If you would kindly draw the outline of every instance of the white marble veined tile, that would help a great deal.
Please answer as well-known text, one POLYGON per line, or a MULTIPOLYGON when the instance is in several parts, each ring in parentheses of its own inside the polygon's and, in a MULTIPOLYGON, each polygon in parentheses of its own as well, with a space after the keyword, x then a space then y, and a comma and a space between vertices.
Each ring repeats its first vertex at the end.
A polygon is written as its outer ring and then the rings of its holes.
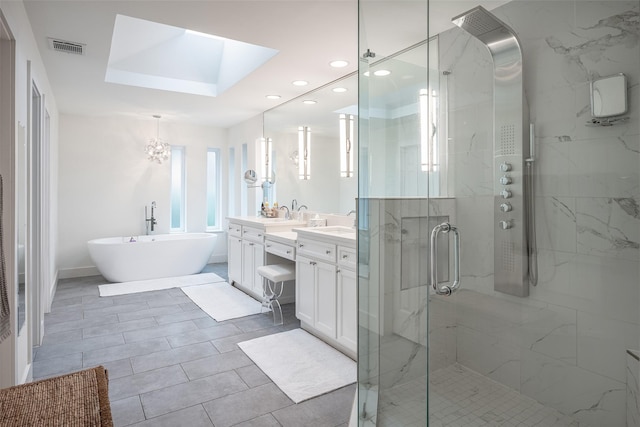
POLYGON ((496 336, 487 334, 459 325, 456 330, 457 344, 457 361, 462 364, 478 372, 515 390, 520 390, 520 349, 496 336))
POLYGON ((621 258, 636 261, 640 258, 640 198, 623 197, 619 198, 585 198, 577 198, 576 215, 578 236, 577 237, 578 252, 603 256, 621 258))
POLYGON ((639 134, 574 142, 569 143, 569 154, 572 160, 567 169, 570 175, 571 193, 578 197, 637 197, 640 193, 640 174, 637 169, 640 159, 639 134))
POLYGON ((493 194, 494 186, 493 165, 494 161, 493 152, 488 150, 484 151, 480 151, 461 153, 455 153, 450 155, 450 165, 453 167, 454 193, 456 197, 475 196, 489 195, 493 194))
POLYGON ((595 315, 583 312, 578 312, 578 342, 578 366, 593 372, 612 378, 624 383, 626 379, 626 352, 628 348, 636 348, 640 347, 637 323, 628 323, 610 319, 603 316, 595 315))
POLYGON ((570 156, 570 145, 562 140, 563 136, 554 136, 554 141, 542 143, 538 140, 537 149, 538 153, 535 165, 535 191, 538 196, 574 196, 571 192, 571 178, 570 171, 573 167, 574 161, 570 156))
POLYGON ((577 360, 576 344, 577 336, 576 318, 577 314, 576 310, 549 304, 544 307, 533 308, 529 307, 523 311, 523 322, 520 331, 521 347, 565 362, 569 364, 575 365, 577 360))
POLYGON ((577 238, 575 198, 557 196, 555 197, 536 197, 535 201, 536 211, 536 225, 537 247, 541 249, 553 250, 572 253, 576 253, 576 246, 577 238))
POLYGON ((566 414, 570 415, 589 426, 621 426, 625 424, 626 387, 624 383, 609 378, 568 364, 556 359, 550 358, 539 353, 524 350, 521 354, 521 373, 522 377, 521 392, 545 405, 555 408, 566 414))

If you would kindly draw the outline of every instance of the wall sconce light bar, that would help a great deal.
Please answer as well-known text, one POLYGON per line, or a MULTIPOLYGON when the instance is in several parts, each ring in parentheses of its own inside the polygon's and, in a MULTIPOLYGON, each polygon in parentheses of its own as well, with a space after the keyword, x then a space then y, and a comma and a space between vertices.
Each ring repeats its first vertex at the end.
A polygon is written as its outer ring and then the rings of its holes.
POLYGON ((421 153, 421 170, 425 172, 434 172, 437 166, 438 147, 437 134, 437 113, 438 102, 436 92, 430 93, 429 89, 421 89, 419 94, 420 110, 420 119, 421 141, 420 145, 421 153))
POLYGON ((298 163, 299 173, 299 179, 303 179, 306 180, 310 179, 310 149, 311 129, 306 126, 300 126, 298 129, 298 151, 299 159, 298 163))
POLYGON ((340 143, 340 177, 352 177, 354 172, 353 169, 353 151, 354 129, 354 115, 339 114, 339 121, 340 143))
POLYGON ((260 142, 261 150, 261 177, 264 182, 272 182, 273 178, 272 174, 273 170, 272 147, 272 139, 263 137, 260 142))

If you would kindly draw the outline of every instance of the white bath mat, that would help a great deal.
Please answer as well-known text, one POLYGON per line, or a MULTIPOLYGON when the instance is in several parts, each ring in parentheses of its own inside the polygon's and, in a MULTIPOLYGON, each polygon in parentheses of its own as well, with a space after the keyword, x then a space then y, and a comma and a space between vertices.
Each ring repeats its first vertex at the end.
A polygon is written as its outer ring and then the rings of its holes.
POLYGON ((218 282, 225 282, 223 278, 214 273, 204 273, 192 275, 138 281, 134 281, 99 285, 100 296, 111 296, 151 291, 211 283, 218 282))
POLYGON ((256 314, 261 312, 261 303, 226 282, 219 282, 203 285, 186 287, 182 288, 183 292, 197 305, 210 316, 217 321, 221 321, 256 314))
POLYGON ((290 331, 264 336, 237 344, 279 388, 296 403, 324 394, 355 382, 357 378, 357 363, 314 336, 301 329, 295 329, 290 331))

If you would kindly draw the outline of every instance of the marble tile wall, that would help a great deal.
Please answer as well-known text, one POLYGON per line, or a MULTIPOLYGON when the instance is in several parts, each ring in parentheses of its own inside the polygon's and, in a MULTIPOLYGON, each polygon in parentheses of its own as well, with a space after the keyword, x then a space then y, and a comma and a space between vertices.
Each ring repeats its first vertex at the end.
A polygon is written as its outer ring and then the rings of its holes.
POLYGON ((628 349, 627 352, 627 377, 626 420, 626 427, 636 427, 640 426, 640 389, 639 385, 640 373, 640 352, 637 350, 628 349))
POLYGON ((449 195, 454 197, 457 222, 463 236, 463 290, 456 297, 456 361, 582 421, 587 425, 626 425, 627 348, 638 348, 640 292, 640 139, 639 122, 640 88, 639 1, 514 1, 492 11, 518 33, 524 53, 525 88, 536 133, 538 160, 536 164, 536 208, 539 257, 539 283, 525 300, 493 292, 492 113, 491 109, 493 77, 490 55, 484 45, 457 28, 440 34, 440 70, 448 70, 449 110, 449 195), (628 77, 629 121, 612 127, 591 127, 584 125, 590 118, 589 79, 623 72, 628 77))

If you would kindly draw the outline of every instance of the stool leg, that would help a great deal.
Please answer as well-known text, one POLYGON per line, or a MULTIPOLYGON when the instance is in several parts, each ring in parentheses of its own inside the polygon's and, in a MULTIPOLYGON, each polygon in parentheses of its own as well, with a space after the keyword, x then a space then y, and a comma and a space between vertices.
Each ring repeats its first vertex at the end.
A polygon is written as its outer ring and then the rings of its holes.
POLYGON ((261 303, 261 313, 263 313, 263 309, 266 308, 270 310, 271 310, 271 297, 266 289, 270 289, 270 282, 267 278, 262 278, 263 292, 263 299, 261 303))
POLYGON ((281 306, 278 300, 274 298, 271 302, 271 308, 273 313, 274 319, 274 325, 282 325, 283 323, 283 316, 281 306))

